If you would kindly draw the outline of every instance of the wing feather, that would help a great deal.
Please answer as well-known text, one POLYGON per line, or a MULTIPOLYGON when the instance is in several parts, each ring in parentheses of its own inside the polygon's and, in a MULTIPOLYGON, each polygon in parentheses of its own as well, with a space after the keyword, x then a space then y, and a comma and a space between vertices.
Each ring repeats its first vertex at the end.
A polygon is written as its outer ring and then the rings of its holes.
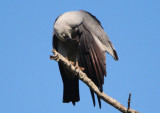
POLYGON ((118 60, 118 56, 115 49, 113 45, 109 39, 109 38, 101 25, 99 20, 93 15, 90 13, 86 11, 81 10, 80 13, 81 11, 82 15, 85 15, 83 21, 85 28, 87 28, 91 34, 92 34, 93 38, 98 38, 98 41, 102 42, 98 45, 102 46, 103 49, 111 55, 112 55, 115 60, 118 60))
MULTIPOLYGON (((88 76, 97 86, 100 90, 101 91, 103 91, 103 87, 102 86, 104 82, 104 77, 106 74, 106 64, 105 51, 102 51, 104 50, 100 48, 94 39, 91 33, 85 28, 83 24, 79 26, 79 30, 81 33, 80 37, 79 50, 79 61, 81 65, 81 66, 85 68, 85 72, 88 76)), ((92 90, 91 92, 93 101, 93 102, 95 106, 95 102, 92 90)), ((99 104, 101 106, 100 98, 98 96, 99 104)))

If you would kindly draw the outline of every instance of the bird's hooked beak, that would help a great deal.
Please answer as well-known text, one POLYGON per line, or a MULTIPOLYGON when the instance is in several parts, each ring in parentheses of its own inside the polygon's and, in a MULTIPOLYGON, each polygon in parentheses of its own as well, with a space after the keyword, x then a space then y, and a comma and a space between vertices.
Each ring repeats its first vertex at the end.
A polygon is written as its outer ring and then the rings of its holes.
POLYGON ((58 35, 58 36, 61 41, 65 41, 73 39, 72 38, 70 34, 70 33, 63 34, 65 33, 63 33, 62 35, 58 35))
POLYGON ((67 37, 66 38, 67 40, 71 40, 72 38, 70 34, 71 33, 67 33, 67 37))

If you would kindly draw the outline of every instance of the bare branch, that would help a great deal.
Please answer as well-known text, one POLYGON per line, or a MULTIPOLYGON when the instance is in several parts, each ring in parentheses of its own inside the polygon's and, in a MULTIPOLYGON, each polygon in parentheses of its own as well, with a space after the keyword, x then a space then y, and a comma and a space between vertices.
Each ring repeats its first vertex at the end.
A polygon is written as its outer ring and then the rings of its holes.
POLYGON ((127 108, 128 112, 130 109, 131 97, 131 93, 129 94, 128 103, 128 110, 127 108))
POLYGON ((112 98, 103 92, 100 92, 98 88, 92 81, 90 78, 88 78, 86 74, 79 69, 81 68, 77 68, 74 66, 65 58, 59 53, 54 49, 52 51, 54 54, 54 56, 50 56, 50 59, 54 60, 58 62, 60 62, 73 73, 74 73, 75 76, 78 76, 81 81, 82 81, 92 89, 92 91, 93 91, 103 100, 117 109, 123 113, 139 113, 138 111, 131 109, 130 108, 130 102, 129 102, 129 109, 128 109, 121 104, 116 100, 112 98))

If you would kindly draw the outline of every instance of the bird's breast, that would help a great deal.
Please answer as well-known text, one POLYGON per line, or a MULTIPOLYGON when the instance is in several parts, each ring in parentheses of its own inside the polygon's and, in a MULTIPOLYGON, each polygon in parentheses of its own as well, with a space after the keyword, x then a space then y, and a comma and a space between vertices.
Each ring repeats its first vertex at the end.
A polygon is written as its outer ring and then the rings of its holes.
POLYGON ((78 56, 78 43, 74 41, 59 41, 59 46, 58 50, 63 56, 69 58, 67 59, 73 62, 75 62, 78 56))

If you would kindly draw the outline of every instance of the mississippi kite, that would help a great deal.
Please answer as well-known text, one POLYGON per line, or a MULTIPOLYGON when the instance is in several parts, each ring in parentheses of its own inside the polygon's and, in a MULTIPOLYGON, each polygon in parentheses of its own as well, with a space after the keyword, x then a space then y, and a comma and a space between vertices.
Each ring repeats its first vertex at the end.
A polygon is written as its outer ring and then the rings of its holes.
MULTIPOLYGON (((107 52, 116 60, 118 60, 118 57, 113 45, 109 39, 109 38, 103 29, 98 19, 94 16, 88 12, 80 10, 81 11, 75 11, 67 12, 61 15, 55 20, 53 34, 53 48, 55 49, 65 57, 67 57, 70 61, 74 62, 78 62, 78 63, 80 67, 84 67, 84 71, 90 79, 94 82, 101 92, 103 91, 103 87, 102 86, 104 83, 104 76, 106 76, 106 56, 105 52, 107 52)), ((80 100, 79 95, 79 82, 77 77, 75 76, 60 63, 59 62, 59 67, 62 78, 63 84, 63 102, 65 103, 72 102, 74 106, 76 101, 77 102, 80 100)), ((95 105, 95 99, 93 91, 90 88, 90 91, 92 96, 94 107, 95 105)), ((100 108, 101 108, 101 102, 99 97, 97 96, 100 108)))

